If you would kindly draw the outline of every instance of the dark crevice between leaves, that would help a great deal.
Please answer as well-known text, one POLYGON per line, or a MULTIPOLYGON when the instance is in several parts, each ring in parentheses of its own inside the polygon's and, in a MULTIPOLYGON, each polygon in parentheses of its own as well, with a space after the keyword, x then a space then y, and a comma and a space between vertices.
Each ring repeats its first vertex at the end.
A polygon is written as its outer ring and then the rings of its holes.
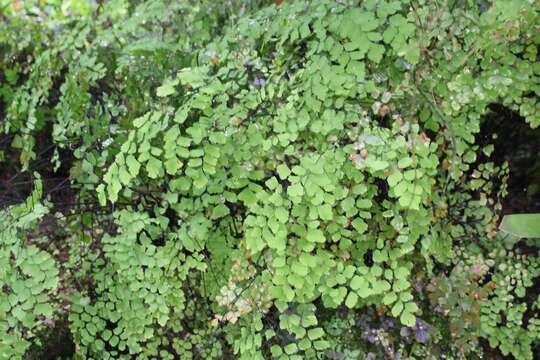
POLYGON ((66 315, 64 318, 56 320, 52 323, 48 331, 43 334, 41 347, 34 343, 27 352, 24 360, 43 360, 70 359, 75 353, 75 344, 69 328, 69 322, 66 315))
MULTIPOLYGON (((0 209, 4 209, 9 206, 23 202, 29 196, 33 189, 34 179, 33 173, 37 171, 40 175, 43 183, 43 194, 50 197, 53 204, 53 211, 59 211, 66 206, 56 207, 55 203, 63 204, 68 203, 74 203, 75 190, 71 189, 69 178, 69 170, 72 166, 73 158, 72 154, 67 151, 59 150, 60 156, 63 160, 59 169, 55 172, 51 161, 54 150, 54 144, 50 142, 51 137, 52 127, 47 127, 36 135, 36 145, 35 150, 37 159, 30 162, 28 171, 22 171, 18 161, 19 153, 14 151, 5 152, 5 160, 1 163, 0 172, 0 209)), ((4 135, 0 141, 2 143, 6 142, 6 146, 10 146, 10 135, 4 135)))
POLYGON ((508 183, 508 195, 503 202, 503 214, 540 212, 540 128, 532 129, 519 114, 499 104, 493 104, 489 107, 490 112, 485 116, 480 133, 481 137, 479 142, 480 146, 492 143, 495 147, 492 158, 498 166, 507 160, 510 170, 510 177, 508 183))

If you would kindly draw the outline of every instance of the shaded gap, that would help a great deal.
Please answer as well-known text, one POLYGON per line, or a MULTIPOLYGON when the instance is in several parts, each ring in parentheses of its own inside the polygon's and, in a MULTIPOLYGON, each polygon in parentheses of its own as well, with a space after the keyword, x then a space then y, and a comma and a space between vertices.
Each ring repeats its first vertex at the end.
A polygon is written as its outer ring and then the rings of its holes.
POLYGON ((510 175, 508 182, 508 194, 503 201, 503 214, 540 212, 540 128, 532 129, 519 114, 499 104, 491 104, 482 124, 478 145, 484 146, 490 143, 495 147, 492 158, 496 165, 500 165, 505 161, 509 163, 510 175))
MULTIPOLYGON (((492 104, 483 120, 480 135, 476 143, 483 147, 489 144, 494 144, 494 151, 491 158, 496 165, 500 165, 506 161, 509 166, 508 194, 502 201, 503 206, 501 215, 524 213, 540 213, 540 128, 532 129, 518 113, 500 104, 492 104)), ((522 301, 528 305, 523 317, 523 324, 526 326, 535 313, 534 304, 540 293, 540 277, 535 277, 533 281, 533 285, 527 288, 526 294, 522 301)), ((538 248, 530 245, 525 241, 518 241, 512 250, 520 254, 528 255, 533 257, 538 255, 538 248)), ((487 340, 483 339, 481 343, 488 358, 499 359, 511 359, 514 357, 501 355, 499 350, 490 348, 487 340)), ((532 345, 533 354, 539 351, 539 345, 532 345)))

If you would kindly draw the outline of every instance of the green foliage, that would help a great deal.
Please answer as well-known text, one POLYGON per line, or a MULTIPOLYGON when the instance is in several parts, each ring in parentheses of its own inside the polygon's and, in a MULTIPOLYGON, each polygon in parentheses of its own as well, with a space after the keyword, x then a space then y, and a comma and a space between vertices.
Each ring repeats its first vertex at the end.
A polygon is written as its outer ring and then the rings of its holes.
MULTIPOLYGON (((61 273, 52 250, 32 244, 47 211, 46 205, 5 209, 0 220, 9 229, 2 236, 0 257, 11 265, 0 273, 3 287, 0 304, 8 315, 0 320, 7 355, 22 358, 31 343, 39 347, 39 333, 49 320, 66 316, 76 349, 75 358, 217 358, 264 359, 356 358, 370 356, 370 344, 380 344, 379 355, 428 358, 483 355, 478 340, 486 337, 491 345, 519 359, 532 359, 532 346, 538 344, 539 320, 524 321, 525 311, 538 312, 525 296, 538 275, 536 253, 507 258, 500 255, 507 243, 496 232, 502 198, 506 195, 507 165, 492 157, 492 146, 480 148, 475 139, 490 104, 499 102, 519 113, 533 128, 540 124, 537 111, 540 71, 536 60, 540 37, 537 30, 538 2, 495 0, 488 9, 472 1, 286 1, 279 6, 261 1, 212 2, 155 0, 142 2, 117 0, 93 5, 80 1, 6 12, 7 21, 0 24, 0 40, 6 55, 0 55, 0 129, 13 138, 3 161, 7 168, 31 169, 50 146, 50 172, 69 173, 77 204, 65 214, 56 214, 55 237, 62 232, 69 257, 61 259, 61 273), (377 316, 392 320, 392 328, 368 328, 356 320, 370 308, 369 326, 378 326, 377 316), (29 14, 36 11, 44 20, 36 23, 29 14), (427 292, 417 289, 420 283, 428 283, 427 292), (26 210, 30 214, 11 222, 26 210)), ((37 204, 42 195, 37 191, 31 198, 37 204)), ((55 202, 43 195, 43 203, 55 202)))
POLYGON ((465 260, 457 263, 448 277, 443 274, 433 278, 427 288, 430 302, 436 312, 442 313, 448 320, 449 324, 448 328, 452 339, 452 345, 461 356, 476 350, 479 338, 482 334, 482 320, 481 316, 482 304, 487 300, 497 282, 490 282, 480 287, 481 281, 487 274, 493 264, 493 260, 489 259, 487 261, 480 256, 465 256, 465 260))
MULTIPOLYGON (((540 339, 540 334, 538 326, 540 320, 536 312, 526 319, 524 315, 528 308, 526 301, 526 289, 533 286, 533 279, 540 275, 540 267, 538 263, 538 259, 503 251, 500 255, 504 260, 500 261, 498 267, 493 276, 493 281, 496 286, 493 296, 482 304, 481 326, 483 335, 489 340, 490 346, 494 347, 498 346, 504 355, 512 354, 516 359, 533 359, 534 357, 531 345, 540 339)), ((533 305, 533 309, 537 306, 533 305)))
POLYGON ((36 246, 36 240, 27 234, 35 233, 34 229, 48 211, 47 207, 40 203, 42 188, 41 180, 37 178, 35 185, 35 190, 25 203, 2 211, 0 215, 0 223, 2 227, 0 234, 0 286, 3 290, 0 294, 0 329, 2 333, 0 340, 0 354, 2 358, 22 357, 33 342, 39 342, 38 335, 54 317, 55 308, 51 300, 57 293, 59 282, 58 275, 59 271, 55 260, 50 254, 36 246))

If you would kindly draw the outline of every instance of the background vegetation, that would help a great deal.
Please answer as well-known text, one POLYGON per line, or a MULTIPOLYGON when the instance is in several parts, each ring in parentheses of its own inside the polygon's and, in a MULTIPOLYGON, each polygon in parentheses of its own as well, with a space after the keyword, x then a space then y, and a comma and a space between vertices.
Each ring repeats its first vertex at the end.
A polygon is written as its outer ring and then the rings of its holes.
POLYGON ((540 345, 538 233, 510 220, 498 231, 503 213, 538 211, 537 127, 540 123, 539 1, 532 0, 369 0, 265 1, 261 0, 39 1, 0 0, 0 358, 149 359, 451 359, 510 358, 532 360, 540 345))

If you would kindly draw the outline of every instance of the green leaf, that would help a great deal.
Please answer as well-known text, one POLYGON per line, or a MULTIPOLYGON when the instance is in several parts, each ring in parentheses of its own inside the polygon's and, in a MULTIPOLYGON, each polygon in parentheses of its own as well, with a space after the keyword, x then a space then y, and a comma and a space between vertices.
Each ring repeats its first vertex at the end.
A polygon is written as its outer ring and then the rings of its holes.
POLYGON ((410 166, 413 164, 413 160, 409 157, 407 157, 400 159, 398 162, 398 167, 402 169, 410 166))
POLYGON ((99 184, 96 189, 96 191, 99 203, 101 206, 105 206, 106 204, 105 185, 103 184, 99 184))
POLYGON ((417 43, 413 42, 414 41, 409 41, 407 45, 403 46, 399 52, 398 53, 399 56, 404 56, 405 60, 412 64, 416 64, 419 62, 420 58, 420 49, 417 43))
POLYGON ((291 269, 297 274, 301 276, 306 276, 308 273, 308 268, 299 262, 293 262, 291 266, 291 269))
POLYGON ((367 54, 369 59, 376 63, 379 63, 382 59, 385 52, 385 48, 383 45, 377 44, 372 44, 367 54))
POLYGON ((287 223, 289 219, 289 211, 282 207, 276 208, 275 215, 279 222, 283 223, 287 223))
POLYGON ((246 245, 249 250, 252 250, 252 253, 254 253, 264 249, 265 245, 264 241, 261 237, 260 231, 257 227, 257 231, 253 230, 253 231, 250 230, 246 231, 246 236, 245 234, 246 241, 246 245))
MULTIPOLYGON (((328 341, 322 340, 318 340, 313 343, 313 345, 315 349, 320 351, 326 349, 330 346, 330 343, 328 341)), ((297 360, 299 359, 294 359, 297 360)))
POLYGON ((391 287, 390 283, 385 280, 381 280, 377 281, 372 284, 373 292, 376 294, 382 294, 388 291, 391 287))
POLYGON ((290 343, 284 347, 285 353, 289 355, 296 353, 298 350, 296 343, 290 343))
POLYGON ((150 156, 148 161, 146 165, 146 169, 149 177, 153 179, 157 178, 161 170, 162 166, 162 164, 160 160, 152 156, 150 156))
POLYGON ((392 173, 387 179, 389 186, 393 188, 394 187, 400 182, 403 177, 402 173, 400 171, 396 171, 392 173))
POLYGON ((414 314, 407 312, 404 311, 401 315, 400 318, 401 323, 409 327, 413 327, 414 326, 416 322, 416 318, 414 314))
MULTIPOLYGON (((413 295, 409 292, 402 292, 400 295, 400 300, 405 303, 406 302, 411 301, 413 299, 413 295)), ((408 303, 407 305, 406 303, 405 307, 409 306, 409 308, 411 308, 408 303)), ((410 310, 413 311, 417 311, 415 310, 410 310)))
POLYGON ((409 302, 405 304, 404 308, 404 312, 415 313, 417 310, 418 312, 418 307, 416 303, 412 302, 409 302))
POLYGON ((298 197, 303 195, 304 194, 304 190, 301 184, 297 183, 288 187, 287 190, 288 195, 292 196, 293 197, 298 197))
POLYGON ((148 122, 151 114, 150 113, 146 113, 146 114, 142 116, 135 119, 134 119, 133 123, 134 127, 139 128, 143 126, 144 124, 148 122))
POLYGON ((332 220, 333 218, 332 208, 330 205, 326 204, 320 206, 318 206, 317 209, 319 216, 322 220, 332 220))
POLYGON ((311 341, 307 338, 303 338, 299 343, 299 347, 300 349, 305 351, 311 347, 311 341))
POLYGON ((407 280, 398 278, 398 279, 395 280, 393 284, 393 290, 396 291, 402 291, 410 287, 410 283, 407 280))
POLYGON ((221 218, 229 214, 230 212, 229 208, 224 204, 220 204, 214 208, 212 212, 212 219, 216 219, 221 218))
POLYGON ((394 270, 394 274, 395 278, 400 279, 406 279, 408 276, 410 272, 406 267, 400 266, 394 270))
POLYGON ((251 206, 256 203, 257 199, 254 193, 250 189, 246 188, 238 195, 238 199, 243 202, 248 206, 251 206))
POLYGON ((204 82, 204 76, 202 68, 185 68, 180 71, 178 75, 178 79, 180 80, 183 85, 189 85, 195 88, 203 84, 204 82))
POLYGON ((270 349, 272 356, 277 358, 283 354, 283 352, 282 348, 278 345, 272 345, 270 349))
POLYGON ((166 171, 169 175, 176 175, 178 172, 182 163, 175 157, 170 157, 172 158, 167 159, 165 163, 165 167, 166 171))
POLYGON ((316 316, 314 314, 310 313, 308 314, 304 314, 302 317, 302 326, 307 327, 313 326, 317 325, 318 321, 316 316))
POLYGON ((119 166, 118 176, 121 183, 125 185, 128 185, 132 178, 128 171, 126 167, 122 165, 123 166, 119 166))
POLYGON ((392 315, 395 317, 399 316, 401 313, 403 309, 403 303, 400 301, 399 301, 395 303, 391 310, 392 315))
POLYGON ((51 317, 53 313, 53 308, 50 304, 46 303, 40 303, 42 304, 37 304, 34 308, 34 313, 36 314, 43 315, 47 317, 51 317))
POLYGON ((170 189, 173 191, 187 191, 189 190, 191 186, 191 182, 189 178, 184 176, 173 180, 169 182, 170 189))
POLYGON ((276 235, 277 236, 272 236, 266 241, 268 241, 268 245, 269 247, 280 251, 285 249, 286 246, 286 242, 284 238, 276 235))
POLYGON ((369 11, 353 11, 354 16, 353 20, 357 24, 359 24, 363 32, 368 32, 374 30, 378 27, 379 23, 378 19, 373 12, 369 11))
POLYGON ((294 297, 295 293, 294 293, 293 289, 286 285, 282 287, 283 293, 285 295, 285 299, 288 301, 292 301, 294 297))
POLYGON ((359 218, 357 218, 351 223, 354 228, 360 233, 364 233, 368 228, 368 226, 366 223, 366 222, 359 218))
POLYGON ((358 300, 358 297, 356 293, 352 291, 350 291, 346 299, 345 304, 348 308, 353 308, 356 304, 358 300))
POLYGON ((164 97, 169 96, 175 93, 175 86, 179 83, 178 79, 174 79, 176 80, 169 80, 159 87, 157 89, 156 95, 159 97, 164 97))
POLYGON ((381 171, 385 169, 389 166, 389 163, 387 161, 383 160, 376 159, 369 157, 368 156, 366 163, 373 171, 381 171))
POLYGON ((369 284, 367 280, 363 277, 356 275, 351 279, 350 284, 350 288, 354 290, 364 290, 368 288, 369 288, 369 284))
POLYGON ((307 233, 307 239, 311 242, 319 243, 323 243, 327 240, 326 239, 323 232, 321 230, 317 229, 309 229, 307 233))
POLYGON ((389 292, 384 296, 382 300, 383 304, 388 305, 392 304, 393 303, 397 300, 397 295, 393 292, 389 292))
POLYGON ((138 175, 140 168, 140 164, 133 155, 129 154, 126 158, 126 164, 128 168, 128 170, 132 177, 136 177, 138 175))
POLYGON ((500 225, 499 228, 502 231, 521 238, 540 238, 540 213, 532 214, 513 214, 504 216, 500 225))
POLYGON ((323 329, 319 327, 315 328, 308 330, 308 338, 313 341, 325 335, 323 334, 325 333, 323 329))
POLYGON ((282 180, 284 180, 289 176, 291 172, 287 165, 285 164, 281 164, 277 167, 277 171, 279 176, 282 180))

